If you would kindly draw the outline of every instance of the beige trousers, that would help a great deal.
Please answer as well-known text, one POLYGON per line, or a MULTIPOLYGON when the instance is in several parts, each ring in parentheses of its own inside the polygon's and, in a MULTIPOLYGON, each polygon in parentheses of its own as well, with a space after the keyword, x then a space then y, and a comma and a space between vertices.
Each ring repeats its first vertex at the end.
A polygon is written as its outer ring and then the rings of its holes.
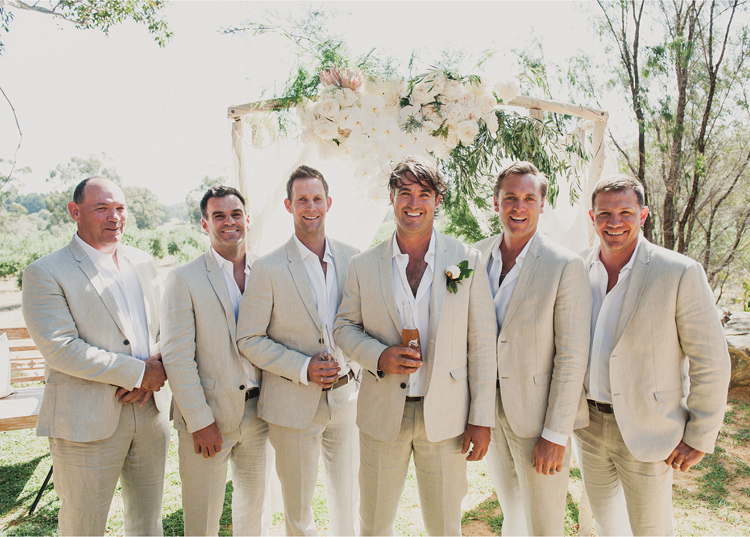
POLYGON ((502 527, 502 535, 563 535, 571 451, 570 440, 566 448, 562 471, 553 475, 538 474, 532 465, 534 449, 540 437, 523 438, 516 435, 511 429, 503 409, 499 389, 496 400, 496 423, 491 432, 491 441, 487 458, 488 469, 504 516, 502 527))
POLYGON ((122 405, 118 426, 113 435, 107 439, 91 442, 74 442, 58 438, 49 438, 50 448, 54 470, 54 488, 61 501, 58 522, 60 535, 105 535, 108 512, 118 478, 121 484, 124 507, 124 535, 163 535, 161 512, 165 469, 170 433, 167 417, 156 409, 152 398, 144 407, 133 404, 122 405))
POLYGON ((588 427, 574 432, 578 449, 577 454, 581 468, 583 480, 596 524, 597 535, 603 536, 618 535, 629 535, 631 530, 633 535, 673 535, 672 502, 672 485, 673 469, 663 461, 643 462, 635 459, 623 441, 614 414, 605 414, 590 406, 590 423, 588 427), (627 518, 623 516, 622 501, 623 495, 627 509, 627 518))
POLYGON ((466 455, 461 453, 464 435, 438 442, 430 442, 426 436, 422 402, 406 402, 399 434, 394 442, 383 442, 360 432, 360 496, 361 536, 394 535, 394 524, 400 499, 403 492, 410 459, 413 453, 423 519, 428 535, 461 535, 461 503, 468 490, 468 482, 466 472, 466 455))
POLYGON ((286 535, 317 535, 311 506, 317 480, 319 459, 322 452, 331 529, 331 536, 355 535, 356 508, 359 491, 357 481, 357 472, 359 464, 359 448, 357 440, 356 413, 358 382, 351 381, 339 388, 321 392, 318 408, 311 424, 303 429, 296 429, 268 423, 269 437, 276 453, 276 468, 282 490, 286 535))
MULTIPOLYGON (((224 502, 227 477, 227 466, 230 466, 233 486, 232 503, 232 517, 233 535, 264 535, 263 526, 264 501, 268 493, 273 459, 273 451, 268 440, 267 423, 257 417, 257 397, 245 402, 243 420, 237 429, 222 434, 222 450, 210 459, 195 453, 192 433, 179 431, 179 456, 184 524, 184 536, 217 535, 224 502)), ((266 520, 266 527, 270 526, 270 520, 266 520)))

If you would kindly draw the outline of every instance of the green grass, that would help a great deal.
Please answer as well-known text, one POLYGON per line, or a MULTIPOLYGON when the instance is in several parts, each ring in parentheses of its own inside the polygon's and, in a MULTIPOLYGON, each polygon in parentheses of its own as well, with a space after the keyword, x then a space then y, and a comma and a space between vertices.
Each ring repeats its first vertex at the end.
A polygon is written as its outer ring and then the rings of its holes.
POLYGON ((476 521, 483 521, 496 535, 500 535, 503 521, 503 517, 502 513, 498 514, 499 508, 499 501, 495 495, 479 504, 475 509, 465 512, 462 517, 462 525, 476 521))

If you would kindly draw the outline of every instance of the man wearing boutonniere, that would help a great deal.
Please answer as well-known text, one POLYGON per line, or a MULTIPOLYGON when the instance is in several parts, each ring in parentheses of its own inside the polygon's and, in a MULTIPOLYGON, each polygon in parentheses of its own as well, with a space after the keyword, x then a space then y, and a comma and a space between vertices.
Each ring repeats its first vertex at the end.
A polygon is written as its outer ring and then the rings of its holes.
POLYGON ((590 216, 601 244, 584 254, 593 304, 591 347, 585 385, 590 412, 590 426, 575 431, 578 458, 599 535, 663 535, 674 535, 672 515, 672 471, 686 471, 713 450, 723 420, 730 374, 730 361, 724 332, 716 312, 714 297, 701 264, 683 255, 651 244, 639 232, 648 215, 643 187, 635 177, 621 175, 601 179, 594 188, 590 216), (627 507, 627 517, 622 515, 622 497, 627 507))
POLYGON ((236 324, 242 294, 246 289, 254 256, 246 249, 246 236, 249 217, 246 213, 244 196, 233 187, 215 186, 207 190, 200 202, 202 229, 208 233, 210 247, 203 255, 169 273, 164 296, 162 327, 162 348, 164 365, 173 395, 173 421, 179 435, 179 456, 185 535, 217 535, 224 504, 228 465, 230 465, 233 485, 232 502, 232 528, 236 535, 259 535, 263 532, 262 515, 273 456, 268 439, 267 425, 256 413, 261 380, 260 371, 241 358, 236 343, 236 324))
POLYGON ((499 335, 497 339, 497 410, 488 459, 488 466, 504 517, 503 535, 562 535, 571 451, 570 438, 573 429, 587 425, 588 414, 583 396, 583 382, 587 360, 591 301, 587 274, 581 257, 545 238, 537 230, 538 219, 543 210, 548 183, 546 177, 530 162, 515 162, 500 171, 494 189, 494 205, 504 231, 475 245, 484 255, 486 271, 489 275, 499 335))
POLYGON ((487 276, 478 251, 433 230, 434 215, 447 189, 435 164, 421 158, 407 157, 395 167, 388 182, 397 229, 391 238, 353 258, 334 331, 335 340, 347 355, 364 368, 356 418, 360 431, 360 499, 361 535, 391 535, 411 456, 415 462, 423 519, 429 535, 461 535, 461 501, 468 491, 466 460, 479 460, 485 455, 494 423, 495 336, 496 331, 487 276), (411 324, 407 317, 413 317, 421 342, 421 351, 402 346, 402 330, 411 324), (465 267, 462 274, 456 274, 457 265, 465 267), (450 277, 446 276, 446 268, 452 268, 450 277))
POLYGON ((358 387, 356 380, 359 368, 332 344, 330 332, 341 300, 349 260, 358 250, 351 246, 328 238, 325 233, 325 219, 333 201, 328 194, 328 183, 319 170, 303 165, 293 171, 287 183, 287 198, 284 203, 294 222, 294 234, 287 243, 255 262, 241 305, 238 328, 238 346, 244 357, 263 370, 263 387, 258 405, 259 414, 268 424, 270 440, 276 452, 276 467, 282 489, 286 535, 317 535, 311 505, 317 480, 319 459, 322 453, 332 535, 355 535, 357 493, 357 473, 359 458, 355 418, 358 387))

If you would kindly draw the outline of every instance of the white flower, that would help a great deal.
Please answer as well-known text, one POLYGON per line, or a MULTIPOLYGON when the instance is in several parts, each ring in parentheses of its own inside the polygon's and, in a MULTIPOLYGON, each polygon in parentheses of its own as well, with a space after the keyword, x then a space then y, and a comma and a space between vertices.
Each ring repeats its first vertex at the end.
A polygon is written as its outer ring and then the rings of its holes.
POLYGON ((382 95, 385 90, 385 84, 380 76, 378 76, 367 80, 366 85, 366 93, 373 95, 382 95))
POLYGON ((341 108, 350 107, 356 103, 358 99, 358 96, 351 89, 347 88, 343 88, 336 91, 336 98, 341 108))
POLYGON ((423 117, 428 120, 436 122, 441 122, 440 116, 438 113, 437 108, 433 105, 428 105, 426 106, 422 106, 421 111, 423 117))
POLYGON ((350 107, 342 110, 336 115, 335 121, 342 129, 352 130, 361 125, 360 122, 361 110, 357 107, 350 107))
POLYGON ((473 82, 468 85, 468 90, 473 93, 475 97, 491 91, 491 88, 489 82, 483 81, 481 82, 473 82))
POLYGON ((468 118, 467 109, 461 105, 456 103, 453 103, 443 107, 442 112, 442 116, 445 117, 449 125, 454 125, 468 118))
POLYGON ((313 134, 312 130, 306 129, 300 134, 300 141, 304 144, 310 144, 319 140, 319 138, 314 134, 313 134))
POLYGON ((501 101, 506 104, 519 94, 520 90, 520 86, 516 78, 511 78, 497 83, 494 88, 494 92, 501 101))
POLYGON ((338 136, 338 128, 337 124, 325 118, 321 118, 313 122, 313 132, 319 137, 324 140, 330 140, 338 136))
POLYGON ((475 105, 471 105, 466 108, 466 119, 477 121, 482 115, 480 109, 475 105))
POLYGON ((469 92, 466 92, 461 95, 457 101, 460 104, 466 107, 468 107, 474 105, 475 103, 474 95, 469 92))
POLYGON ((371 115, 376 117, 381 115, 385 106, 385 102, 382 96, 375 95, 364 95, 361 100, 361 108, 365 116, 371 115))
POLYGON ((422 128, 427 132, 431 134, 433 132, 439 129, 440 125, 432 121, 427 120, 422 123, 422 128))
POLYGON ((425 104, 434 101, 434 95, 432 85, 430 82, 423 81, 414 86, 412 91, 411 98, 411 102, 414 104, 425 104))
POLYGON ((461 271, 459 267, 455 265, 453 265, 447 268, 446 267, 445 273, 448 278, 452 280, 455 280, 459 278, 461 274, 461 271))
POLYGON ((392 111, 400 107, 401 97, 398 92, 391 89, 385 95, 384 99, 385 103, 385 107, 392 111))
POLYGON ((340 110, 340 106, 337 100, 328 98, 323 100, 319 101, 316 108, 316 112, 322 116, 329 119, 333 119, 340 110))
POLYGON ((449 160, 452 148, 451 148, 444 144, 440 144, 440 145, 434 148, 433 152, 436 157, 442 160, 449 160))
POLYGON ((338 152, 338 147, 336 143, 329 140, 325 140, 318 146, 318 150, 320 157, 326 160, 336 157, 338 152))
POLYGON ((497 100, 495 96, 491 93, 484 93, 476 96, 476 103, 480 110, 483 115, 492 112, 497 104, 497 100))
POLYGON ((413 105, 408 105, 400 109, 399 114, 401 121, 405 122, 410 117, 414 116, 420 111, 417 107, 413 105))
POLYGON ((461 97, 464 92, 464 88, 460 81, 456 80, 447 80, 443 89, 442 93, 451 100, 455 100, 461 97))
POLYGON ((408 84, 406 80, 402 79, 394 79, 389 82, 389 88, 385 93, 389 92, 389 91, 397 94, 401 97, 406 96, 408 89, 408 84))
POLYGON ((492 133, 496 133, 499 127, 499 123, 496 114, 493 112, 483 116, 482 118, 485 122, 487 126, 488 131, 492 133))
POLYGON ((477 121, 473 120, 467 120, 462 122, 457 125, 456 134, 459 140, 465 145, 469 145, 473 143, 474 139, 479 132, 479 127, 477 121))
POLYGON ((433 92, 436 94, 442 93, 446 83, 447 79, 446 75, 444 71, 435 71, 430 78, 432 82, 433 88, 433 92))

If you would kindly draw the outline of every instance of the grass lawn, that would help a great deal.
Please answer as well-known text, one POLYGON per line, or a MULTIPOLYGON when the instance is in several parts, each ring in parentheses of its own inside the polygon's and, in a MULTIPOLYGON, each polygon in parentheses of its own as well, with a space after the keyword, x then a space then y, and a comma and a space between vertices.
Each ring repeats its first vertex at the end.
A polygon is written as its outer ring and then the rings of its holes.
MULTIPOLYGON (((676 530, 679 535, 750 535, 750 413, 750 402, 733 400, 729 403, 715 454, 707 456, 697 468, 685 475, 677 474, 673 488, 676 530)), ((47 439, 36 437, 33 430, 0 433, 0 535, 58 535, 57 516, 59 501, 50 484, 34 514, 29 517, 28 510, 51 465, 47 439)), ((484 462, 469 464, 469 493, 464 501, 462 525, 464 535, 500 535, 503 518, 484 462)), ((182 535, 183 527, 177 452, 177 434, 173 431, 165 482, 163 521, 165 535, 182 535)), ((396 530, 399 535, 426 535, 419 508, 419 499, 414 472, 411 467, 396 521, 396 530)), ((576 535, 578 524, 578 501, 582 485, 579 470, 573 466, 571 470, 564 535, 576 535)), ((313 507, 317 529, 324 535, 329 531, 324 480, 320 472, 313 507)), ((118 485, 111 507, 107 535, 123 535, 122 502, 118 485)), ((220 535, 231 535, 231 496, 232 484, 228 481, 220 535)), ((283 514, 274 513, 272 534, 284 535, 283 514)))

